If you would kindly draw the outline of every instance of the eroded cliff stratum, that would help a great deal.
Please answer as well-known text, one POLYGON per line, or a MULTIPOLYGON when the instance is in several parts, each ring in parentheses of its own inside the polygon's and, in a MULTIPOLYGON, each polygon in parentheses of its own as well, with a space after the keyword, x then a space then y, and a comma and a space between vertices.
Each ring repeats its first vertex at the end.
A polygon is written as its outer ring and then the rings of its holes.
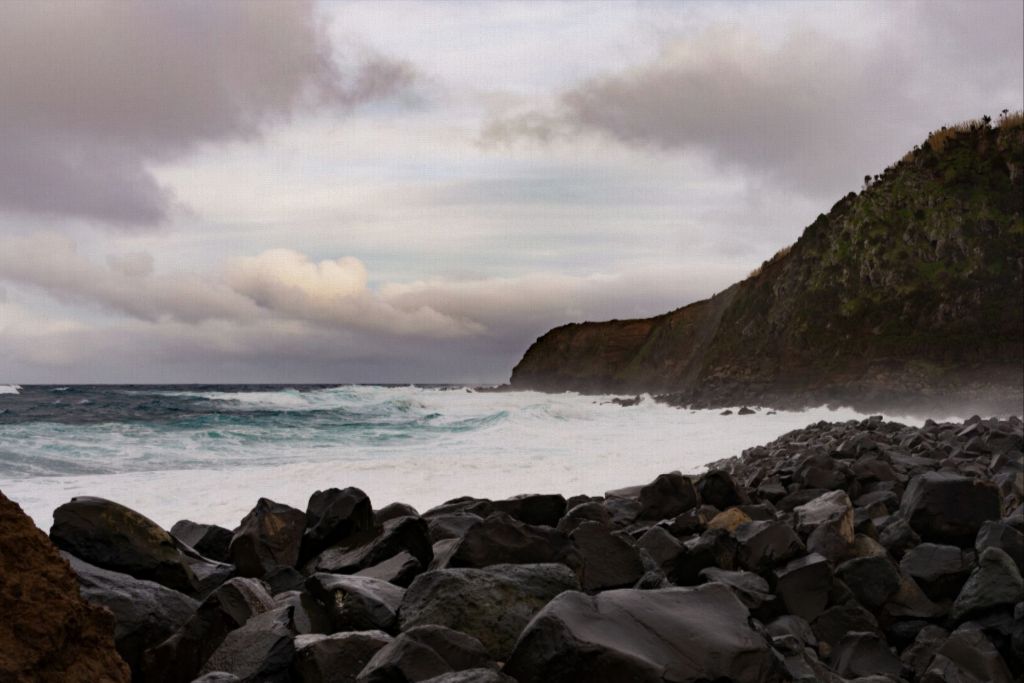
POLYGON ((966 407, 1020 413, 1024 381, 1024 117, 1005 114, 996 126, 986 119, 940 130, 868 183, 861 192, 848 194, 805 229, 801 237, 744 280, 712 297, 653 318, 567 324, 547 332, 530 347, 511 375, 511 388, 594 393, 656 393, 680 405, 710 406, 755 403, 787 407, 836 402, 880 409, 897 405, 966 407))

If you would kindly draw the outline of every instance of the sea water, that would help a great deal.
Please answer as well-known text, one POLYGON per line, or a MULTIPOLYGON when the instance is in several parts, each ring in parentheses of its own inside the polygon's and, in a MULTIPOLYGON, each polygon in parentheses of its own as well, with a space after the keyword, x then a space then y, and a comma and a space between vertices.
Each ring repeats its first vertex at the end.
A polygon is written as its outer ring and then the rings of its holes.
POLYGON ((422 511, 457 496, 501 498, 523 493, 601 494, 606 490, 648 482, 663 471, 701 472, 705 465, 819 420, 838 421, 865 417, 849 409, 790 412, 721 415, 721 410, 694 411, 664 406, 646 397, 636 406, 624 407, 611 403, 611 397, 527 392, 483 392, 457 386, 6 386, 0 387, 0 490, 23 507, 41 529, 49 529, 54 508, 76 496, 100 496, 127 505, 167 528, 182 518, 234 528, 261 496, 304 509, 310 495, 320 488, 356 486, 367 492, 376 508, 400 500, 422 511))

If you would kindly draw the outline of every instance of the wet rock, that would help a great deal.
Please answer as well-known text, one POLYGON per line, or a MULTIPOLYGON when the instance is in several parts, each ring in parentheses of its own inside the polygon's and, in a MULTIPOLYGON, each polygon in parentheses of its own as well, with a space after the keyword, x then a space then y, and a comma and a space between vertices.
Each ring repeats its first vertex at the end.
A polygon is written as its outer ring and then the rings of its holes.
POLYGON ((64 555, 77 579, 82 597, 91 603, 109 609, 115 617, 114 637, 117 650, 136 676, 141 670, 142 657, 145 650, 165 640, 192 616, 199 603, 190 597, 154 582, 137 579, 128 575, 93 566, 68 554, 64 555))
POLYGON ((402 551, 393 557, 378 564, 358 571, 355 575, 360 576, 366 576, 382 580, 403 587, 407 587, 417 575, 423 572, 425 568, 416 558, 406 551, 402 551))
POLYGON ((1024 600, 1024 581, 1012 558, 999 548, 990 547, 982 551, 978 559, 978 565, 972 572, 953 605, 951 611, 951 617, 958 622, 970 616, 1001 605, 1013 605, 1024 600))
POLYGON ((852 592, 859 603, 870 610, 878 610, 901 586, 901 577, 897 568, 889 558, 876 556, 856 558, 843 563, 837 567, 836 574, 852 592))
POLYGON ((148 683, 189 683, 198 673, 201 667, 223 641, 227 634, 243 625, 253 616, 267 612, 275 607, 274 601, 261 581, 249 578, 234 578, 222 585, 203 601, 193 615, 173 634, 161 643, 145 653, 143 664, 144 680, 148 683))
POLYGON ((599 683, 730 680, 736 683, 768 683, 785 679, 764 637, 749 627, 747 610, 727 587, 713 583, 690 589, 676 588, 646 591, 624 589, 591 596, 572 591, 559 595, 533 619, 522 635, 503 671, 521 683, 584 681, 599 683))
POLYGON ((480 568, 496 564, 531 564, 557 562, 564 564, 575 570, 581 567, 581 557, 567 536, 550 527, 527 525, 503 513, 496 513, 473 527, 458 541, 446 563, 446 567, 473 567, 480 568))
POLYGON ((480 640, 493 658, 503 660, 508 657, 520 633, 534 615, 556 596, 565 590, 579 590, 580 586, 574 573, 563 564, 540 564, 510 565, 493 565, 483 569, 461 568, 431 571, 418 577, 406 592, 398 613, 403 632, 420 625, 434 624, 455 628, 480 640))
POLYGON ((328 635, 318 634, 298 635, 294 640, 295 654, 292 666, 292 674, 297 683, 355 683, 357 676, 377 652, 392 641, 392 637, 381 631, 340 632, 328 635))
POLYGON ((324 551, 315 561, 316 571, 343 574, 352 573, 379 564, 404 552, 415 558, 422 566, 427 567, 433 559, 433 549, 426 520, 420 518, 402 517, 385 522, 380 534, 369 538, 361 538, 359 545, 333 548, 324 551))
POLYGON ((312 557, 354 535, 370 532, 375 526, 374 514, 370 500, 366 493, 354 486, 343 489, 332 488, 325 490, 318 490, 309 499, 306 511, 306 527, 303 533, 301 543, 301 555, 304 560, 312 557))
POLYGON ((777 593, 788 611, 808 621, 812 621, 822 613, 827 606, 833 578, 831 566, 827 559, 817 554, 811 554, 791 561, 774 573, 777 593))
POLYGON ((385 522, 402 517, 421 517, 419 513, 413 506, 399 502, 395 502, 389 504, 378 510, 374 511, 373 516, 374 526, 382 526, 385 522))
POLYGON ((901 569, 915 579, 928 596, 935 600, 947 598, 955 598, 970 574, 973 564, 973 557, 956 546, 922 543, 906 553, 900 563, 901 569))
POLYGON ((321 573, 316 573, 307 579, 306 588, 313 597, 328 610, 335 631, 381 630, 391 634, 398 630, 397 612, 405 590, 387 582, 365 576, 349 576, 321 573))
POLYGON ((525 524, 536 525, 556 526, 559 520, 566 512, 567 501, 561 494, 528 494, 492 502, 493 510, 497 512, 503 512, 525 524))
POLYGON ((582 557, 583 565, 580 580, 583 590, 589 592, 633 586, 644 573, 644 568, 637 551, 635 547, 618 536, 613 534, 604 526, 597 522, 584 522, 569 535, 582 557))
POLYGON ((736 529, 734 536, 738 544, 737 559, 740 566, 755 572, 766 572, 779 565, 804 554, 806 547, 791 527, 780 522, 770 521, 758 521, 745 524, 736 529))
POLYGON ((697 483, 697 491, 702 502, 723 510, 729 507, 742 505, 751 502, 742 487, 738 486, 729 473, 723 470, 711 470, 699 479, 697 483))
POLYGON ((658 520, 674 517, 698 505, 699 501, 696 490, 691 480, 677 472, 660 475, 652 482, 641 489, 638 498, 640 506, 639 513, 639 519, 658 520))
POLYGON ((170 533, 184 543, 190 546, 203 556, 217 562, 230 563, 229 546, 233 534, 230 530, 215 525, 201 524, 186 520, 181 520, 172 526, 170 533))
POLYGON ((188 595, 198 590, 198 580, 173 537, 149 519, 131 509, 108 500, 92 497, 78 497, 54 510, 54 523, 50 531, 50 538, 57 547, 97 567, 127 574, 138 579, 150 580, 188 595))
POLYGON ((910 525, 924 540, 939 543, 947 543, 968 547, 972 544, 984 521, 1000 519, 1001 505, 999 492, 994 484, 947 472, 927 472, 916 476, 911 480, 902 499, 900 512, 910 525))
POLYGON ((233 535, 229 548, 230 557, 239 575, 247 577, 261 577, 279 566, 294 567, 299 559, 300 546, 306 523, 306 515, 297 509, 261 497, 253 510, 249 512, 233 535))
POLYGON ((935 656, 920 679, 921 683, 1012 683, 1014 678, 999 653, 986 636, 980 630, 957 630, 939 647, 935 656))
POLYGON ((243 681, 266 683, 288 683, 290 679, 289 671, 294 654, 294 631, 291 618, 292 612, 291 607, 283 607, 254 616, 239 628, 229 633, 203 666, 201 674, 217 671, 229 672, 243 681))
POLYGON ((0 645, 0 680, 16 683, 56 682, 65 683, 128 683, 130 670, 114 648, 114 620, 107 610, 89 603, 81 597, 75 576, 54 546, 17 504, 0 494, 0 645))
POLYGON ((823 556, 834 562, 838 562, 847 557, 851 551, 854 540, 853 507, 845 491, 831 491, 795 508, 796 524, 797 531, 803 535, 807 535, 807 549, 823 556))
POLYGON ((358 683, 406 683, 419 682, 448 673, 473 669, 494 667, 481 643, 470 636, 443 626, 426 625, 410 628, 378 651, 371 659, 357 678, 358 683))
POLYGON ((841 677, 859 677, 877 675, 889 675, 897 678, 902 670, 901 661, 889 648, 885 641, 878 634, 871 632, 850 632, 833 648, 830 659, 832 667, 841 677))
POLYGON ((989 547, 996 547, 1001 549, 1017 562, 1018 569, 1024 571, 1024 534, 1019 531, 1004 521, 987 521, 981 527, 975 540, 975 548, 978 553, 989 547))
POLYGON ((484 520, 479 515, 463 512, 457 512, 448 514, 441 514, 428 518, 429 535, 432 543, 451 538, 462 538, 469 528, 484 520))

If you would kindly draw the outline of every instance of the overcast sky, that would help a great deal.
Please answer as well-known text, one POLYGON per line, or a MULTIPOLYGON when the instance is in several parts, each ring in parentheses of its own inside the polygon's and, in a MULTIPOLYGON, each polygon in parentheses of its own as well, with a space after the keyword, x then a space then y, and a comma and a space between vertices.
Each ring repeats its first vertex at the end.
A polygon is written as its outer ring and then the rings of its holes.
POLYGON ((815 217, 943 124, 1024 106, 1024 2, 600 2, 564 3, 54 2, 8 2, 0 8, 0 383, 145 382, 502 382, 533 339, 558 323, 658 314, 720 291, 795 238, 815 217))

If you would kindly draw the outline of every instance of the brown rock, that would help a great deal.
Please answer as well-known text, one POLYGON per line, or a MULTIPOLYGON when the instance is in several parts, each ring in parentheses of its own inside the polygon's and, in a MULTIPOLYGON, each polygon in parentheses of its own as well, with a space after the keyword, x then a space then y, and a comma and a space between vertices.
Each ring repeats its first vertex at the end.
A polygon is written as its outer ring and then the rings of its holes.
POLYGON ((77 583, 68 565, 48 539, 21 510, 19 506, 0 493, 0 615, 0 680, 11 683, 127 683, 130 679, 128 667, 115 650, 113 617, 107 609, 87 604, 80 596, 77 583))

